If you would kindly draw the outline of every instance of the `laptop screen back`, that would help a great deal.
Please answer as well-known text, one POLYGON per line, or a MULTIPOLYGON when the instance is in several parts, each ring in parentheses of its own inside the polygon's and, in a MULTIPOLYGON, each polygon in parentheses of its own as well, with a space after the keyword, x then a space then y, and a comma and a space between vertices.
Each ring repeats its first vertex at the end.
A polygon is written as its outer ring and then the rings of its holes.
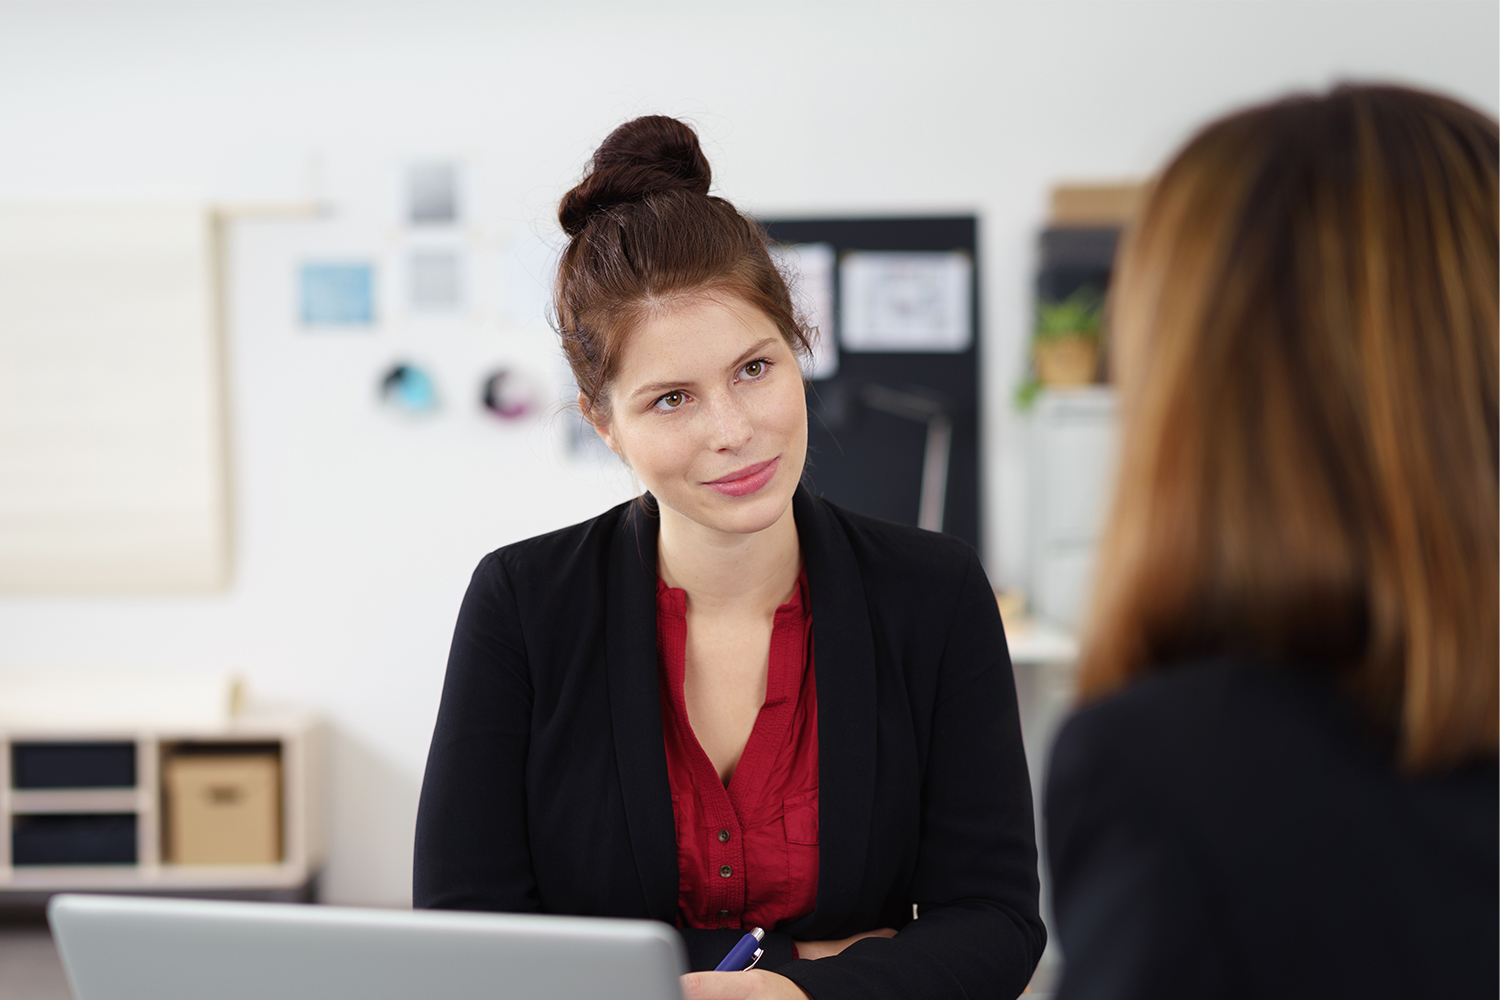
POLYGON ((281 904, 59 894, 47 910, 63 964, 77 1000, 372 1000, 576 1000, 681 1000, 678 976, 688 970, 681 942, 674 930, 658 922, 557 916, 436 911, 392 911, 281 904))

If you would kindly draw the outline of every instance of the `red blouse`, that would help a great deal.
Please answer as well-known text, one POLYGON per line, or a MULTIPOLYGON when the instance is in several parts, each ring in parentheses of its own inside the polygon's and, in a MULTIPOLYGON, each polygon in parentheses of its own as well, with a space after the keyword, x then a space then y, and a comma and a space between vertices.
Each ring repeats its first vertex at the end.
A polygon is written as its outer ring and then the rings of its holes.
POLYGON ((818 751, 816 691, 805 571, 791 600, 777 609, 772 630, 766 697, 727 789, 690 726, 684 698, 686 627, 686 592, 658 582, 657 603, 660 691, 667 763, 676 830, 679 874, 678 926, 697 928, 772 928, 813 911, 818 882, 818 751))

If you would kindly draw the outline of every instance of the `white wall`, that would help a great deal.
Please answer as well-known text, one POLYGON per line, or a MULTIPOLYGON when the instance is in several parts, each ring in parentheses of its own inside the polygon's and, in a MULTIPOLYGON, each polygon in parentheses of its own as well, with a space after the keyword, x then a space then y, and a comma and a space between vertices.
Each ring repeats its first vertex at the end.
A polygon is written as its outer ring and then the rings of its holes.
POLYGON ((1500 28, 1495 3, 844 3, 380 4, 0 3, 0 199, 277 201, 322 197, 336 210, 325 222, 246 223, 236 231, 231 348, 238 574, 223 596, 150 599, 0 599, 0 668, 158 666, 243 671, 260 695, 314 705, 335 725, 333 852, 325 890, 334 902, 399 903, 408 899, 412 817, 452 621, 472 564, 491 547, 587 516, 631 488, 627 475, 572 464, 558 453, 553 426, 500 431, 457 408, 426 427, 391 421, 371 406, 371 378, 397 352, 424 351, 438 369, 456 372, 486 356, 549 350, 534 321, 436 328, 393 317, 368 337, 310 338, 291 324, 290 267, 320 245, 395 259, 403 238, 391 225, 395 170, 412 156, 457 155, 470 166, 478 241, 496 248, 554 234, 551 211, 602 134, 624 118, 651 111, 685 116, 698 123, 722 193, 761 213, 977 212, 982 223, 988 567, 998 583, 1025 579, 1024 428, 1007 403, 1021 363, 1036 234, 1052 181, 1145 175, 1198 123, 1234 105, 1342 78, 1383 78, 1431 85, 1496 111, 1500 28))

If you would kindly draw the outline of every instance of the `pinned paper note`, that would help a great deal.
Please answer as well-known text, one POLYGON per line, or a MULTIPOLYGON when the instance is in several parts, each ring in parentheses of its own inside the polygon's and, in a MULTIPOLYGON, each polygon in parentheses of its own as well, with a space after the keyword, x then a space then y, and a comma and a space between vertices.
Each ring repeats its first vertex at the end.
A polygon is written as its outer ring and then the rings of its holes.
POLYGON ((840 339, 843 350, 863 352, 923 353, 960 353, 969 349, 973 341, 972 299, 973 291, 973 258, 965 252, 906 252, 858 251, 845 254, 840 264, 841 322, 840 339))
POLYGON ((816 333, 813 344, 813 352, 807 363, 807 376, 813 380, 829 379, 837 374, 839 365, 837 332, 835 328, 834 286, 836 256, 834 248, 829 243, 808 243, 804 244, 772 244, 770 248, 772 255, 787 277, 790 290, 803 319, 816 333))

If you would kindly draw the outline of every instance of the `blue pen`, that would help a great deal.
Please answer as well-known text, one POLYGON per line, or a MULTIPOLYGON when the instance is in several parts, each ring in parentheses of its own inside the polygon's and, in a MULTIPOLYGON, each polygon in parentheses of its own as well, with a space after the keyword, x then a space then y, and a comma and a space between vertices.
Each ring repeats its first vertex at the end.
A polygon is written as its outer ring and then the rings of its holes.
POLYGON ((753 967, 763 955, 763 951, 759 946, 764 936, 764 929, 757 927, 742 937, 715 969, 716 972, 731 971, 746 971, 753 967))

